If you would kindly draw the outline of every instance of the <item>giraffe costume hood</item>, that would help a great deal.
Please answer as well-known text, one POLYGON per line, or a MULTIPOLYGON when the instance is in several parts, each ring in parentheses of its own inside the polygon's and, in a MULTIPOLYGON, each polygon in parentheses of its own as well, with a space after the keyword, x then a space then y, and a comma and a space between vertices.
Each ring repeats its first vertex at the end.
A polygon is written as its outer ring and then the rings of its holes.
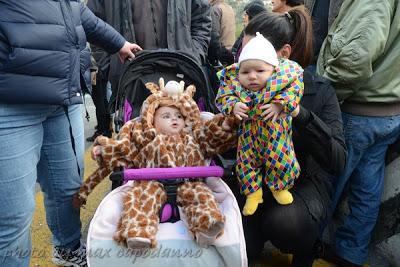
POLYGON ((160 77, 159 86, 154 83, 147 83, 146 87, 153 93, 144 101, 141 112, 141 120, 143 129, 154 129, 154 116, 155 112, 159 107, 166 106, 173 106, 179 109, 185 120, 185 131, 190 132, 193 125, 200 121, 200 111, 196 103, 193 99, 196 90, 193 85, 188 86, 186 90, 184 90, 184 82, 169 81, 165 86, 164 84, 164 79, 160 77))

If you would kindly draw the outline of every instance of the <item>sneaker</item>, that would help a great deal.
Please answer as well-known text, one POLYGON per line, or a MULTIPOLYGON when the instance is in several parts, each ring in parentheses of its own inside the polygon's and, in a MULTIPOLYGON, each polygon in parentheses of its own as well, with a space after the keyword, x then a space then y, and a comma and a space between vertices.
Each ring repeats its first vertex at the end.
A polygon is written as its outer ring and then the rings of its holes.
POLYGON ((53 253, 52 262, 57 265, 75 267, 87 267, 86 256, 86 245, 82 243, 81 243, 79 248, 73 251, 70 249, 56 247, 53 249, 53 253))

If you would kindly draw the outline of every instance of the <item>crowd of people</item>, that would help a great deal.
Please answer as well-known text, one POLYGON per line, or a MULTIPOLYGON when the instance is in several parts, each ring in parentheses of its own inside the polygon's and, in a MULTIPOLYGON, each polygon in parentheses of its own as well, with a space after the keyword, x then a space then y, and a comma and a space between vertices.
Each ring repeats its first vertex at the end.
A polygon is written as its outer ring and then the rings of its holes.
MULTIPOLYGON (((236 172, 239 180, 230 180, 229 184, 243 212, 242 218, 248 259, 252 262, 259 258, 268 240, 281 251, 293 254, 292 266, 310 267, 318 257, 342 267, 362 266, 367 260, 372 233, 377 220, 384 181, 386 155, 388 150, 400 153, 400 76, 396 74, 400 67, 400 1, 336 0, 272 0, 272 10, 268 11, 262 0, 251 0, 243 9, 243 30, 236 39, 235 11, 223 0, 160 0, 144 1, 88 0, 86 5, 77 0, 0 1, 0 174, 0 201, 3 208, 0 217, 0 261, 2 266, 29 266, 30 257, 21 257, 10 252, 16 250, 31 251, 30 229, 35 205, 35 183, 39 183, 45 197, 46 219, 53 237, 53 262, 62 265, 86 266, 86 246, 81 240, 80 212, 73 204, 73 197, 81 187, 84 170, 84 136, 81 109, 83 91, 90 91, 96 107, 97 129, 86 141, 95 141, 98 136, 112 137, 111 117, 112 105, 124 61, 133 59, 140 50, 166 49, 190 54, 214 80, 214 89, 217 94, 216 105, 224 116, 234 118, 235 124, 220 126, 229 132, 233 126, 238 137, 236 172), (322 234, 345 193, 349 210, 329 244, 322 240, 322 234), (111 99, 106 96, 110 84, 112 92, 111 99)), ((180 111, 172 114, 182 120, 180 111)))

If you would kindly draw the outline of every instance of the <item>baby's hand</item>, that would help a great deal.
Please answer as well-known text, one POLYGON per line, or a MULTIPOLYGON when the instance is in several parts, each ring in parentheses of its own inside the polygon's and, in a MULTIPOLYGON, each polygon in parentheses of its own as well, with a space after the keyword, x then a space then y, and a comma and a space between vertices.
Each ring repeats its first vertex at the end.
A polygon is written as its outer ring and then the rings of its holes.
POLYGON ((101 156, 102 148, 100 145, 96 145, 97 146, 93 146, 91 153, 91 156, 93 160, 97 160, 99 156, 100 157, 101 156))
POLYGON ((233 115, 229 116, 225 116, 221 126, 223 130, 229 132, 235 129, 236 128, 237 120, 235 116, 233 115))
POLYGON ((281 104, 277 103, 270 103, 272 104, 267 104, 260 107, 261 109, 266 110, 261 114, 265 121, 271 119, 272 122, 275 122, 278 117, 281 113, 283 109, 283 107, 281 104))
POLYGON ((236 115, 234 116, 240 120, 249 118, 248 117, 247 112, 249 108, 248 109, 247 105, 241 102, 237 102, 234 107, 233 110, 233 114, 236 115))
POLYGON ((291 116, 294 117, 292 118, 297 117, 298 113, 299 115, 300 109, 300 105, 299 105, 295 108, 296 109, 292 111, 291 116))
POLYGON ((231 128, 227 120, 227 119, 226 117, 222 123, 222 129, 226 131, 230 131, 231 129, 231 128))

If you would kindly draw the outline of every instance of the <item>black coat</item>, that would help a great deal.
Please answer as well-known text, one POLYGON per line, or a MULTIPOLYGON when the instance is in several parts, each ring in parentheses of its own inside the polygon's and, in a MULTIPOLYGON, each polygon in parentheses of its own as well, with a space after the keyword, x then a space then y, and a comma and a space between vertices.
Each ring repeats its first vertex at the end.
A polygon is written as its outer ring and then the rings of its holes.
MULTIPOLYGON (((168 0, 167 35, 168 49, 174 51, 180 51, 191 55, 200 63, 204 63, 207 56, 207 50, 209 45, 211 32, 211 10, 207 0, 192 0, 188 1, 178 0, 168 0)), ((88 8, 92 10, 94 14, 108 23, 124 36, 126 40, 136 43, 134 26, 133 25, 132 0, 88 0, 88 8)), ((123 67, 116 56, 112 57, 103 51, 96 51, 95 58, 101 70, 108 74, 108 77, 114 87, 118 84, 119 76, 123 67)))
POLYGON ((326 216, 330 201, 333 192, 332 185, 332 179, 340 174, 344 169, 347 155, 343 131, 341 113, 338 101, 334 90, 329 81, 322 77, 313 76, 307 69, 304 73, 304 83, 305 85, 304 94, 301 100, 301 112, 298 117, 293 119, 293 141, 297 158, 299 161, 301 168, 300 176, 295 183, 293 190, 303 198, 312 215, 319 219, 326 216), (312 183, 319 195, 319 196, 309 194, 309 192, 296 191, 296 184, 300 183, 312 183), (322 212, 319 207, 313 205, 315 198, 319 199, 325 208, 322 212))

